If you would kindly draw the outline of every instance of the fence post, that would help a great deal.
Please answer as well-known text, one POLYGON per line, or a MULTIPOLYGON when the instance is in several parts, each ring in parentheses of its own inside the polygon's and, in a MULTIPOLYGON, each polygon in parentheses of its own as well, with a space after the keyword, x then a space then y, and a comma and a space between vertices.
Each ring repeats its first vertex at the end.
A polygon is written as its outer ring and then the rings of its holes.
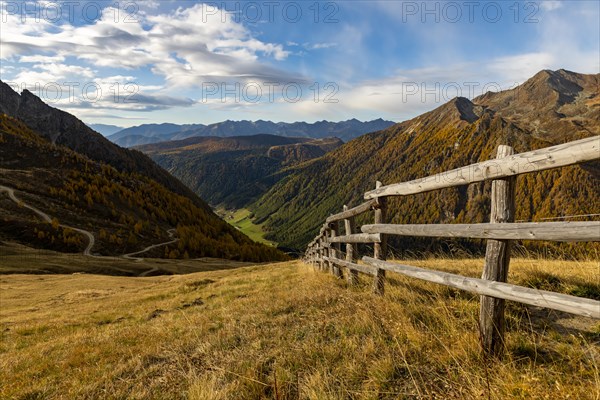
POLYGON ((323 271, 325 267, 323 259, 324 252, 323 248, 324 244, 324 241, 322 235, 320 235, 318 243, 319 243, 318 254, 319 268, 322 272, 323 271))
MULTIPOLYGON (((357 252, 358 245, 355 250, 354 246, 350 243, 346 243, 346 261, 353 262, 358 258, 358 250, 357 252)), ((349 218, 344 220, 345 230, 345 234, 349 235, 353 234, 355 230, 354 217, 349 218)), ((347 278, 349 285, 356 285, 358 282, 358 271, 354 270, 348 269, 348 273, 347 278)), ((348 206, 344 205, 342 210, 347 211, 348 210, 348 206)))
MULTIPOLYGON (((504 348, 505 316, 504 317, 505 300, 487 296, 481 296, 479 321, 481 333, 483 350, 487 355, 501 355, 504 348)), ((515 210, 515 177, 492 180, 491 205, 490 223, 499 223, 514 222, 515 210)), ((511 240, 488 240, 486 249, 485 262, 482 278, 493 281, 506 282, 509 268, 511 245, 511 240)), ((514 154, 514 148, 501 144, 498 148, 496 158, 503 158, 514 154)))
MULTIPOLYGON (((377 202, 375 206, 374 224, 383 224, 386 218, 386 209, 387 201, 386 197, 376 197, 377 202)), ((385 278, 386 272, 382 269, 377 269, 377 272, 374 278, 373 285, 373 293, 383 295, 384 293, 385 278)), ((381 235, 381 243, 374 243, 374 258, 376 259, 385 260, 387 249, 387 242, 386 235, 381 235)), ((382 186, 382 182, 378 181, 376 183, 376 189, 382 186)))
MULTIPOLYGON (((340 244, 331 242, 330 251, 330 257, 334 258, 338 258, 341 251, 340 244)), ((339 231, 339 221, 335 221, 330 224, 331 231, 330 229, 330 238, 336 237, 339 231)), ((341 269, 338 264, 331 263, 332 272, 335 276, 339 278, 343 278, 343 274, 341 269)))
MULTIPOLYGON (((329 241, 329 228, 327 225, 324 230, 324 255, 328 257, 332 256, 331 255, 331 244, 329 241)), ((333 265, 330 261, 326 261, 325 264, 326 268, 329 273, 333 273, 333 265)))

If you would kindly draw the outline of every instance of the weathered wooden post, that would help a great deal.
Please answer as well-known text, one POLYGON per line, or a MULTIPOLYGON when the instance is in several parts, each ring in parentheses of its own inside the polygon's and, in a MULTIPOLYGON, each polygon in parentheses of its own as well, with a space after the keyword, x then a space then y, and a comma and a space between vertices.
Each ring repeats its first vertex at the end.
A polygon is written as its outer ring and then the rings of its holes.
MULTIPOLYGON (((341 251, 341 245, 338 243, 333 243, 332 241, 330 251, 330 257, 335 258, 339 258, 341 251)), ((339 231, 339 221, 335 221, 330 224, 331 231, 330 229, 330 238, 335 238, 339 231)), ((343 278, 342 269, 337 264, 331 263, 332 270, 334 275, 339 278, 343 278)))
MULTIPOLYGON (((331 244, 329 241, 329 227, 325 225, 324 230, 324 254, 327 258, 331 256, 331 244)), ((325 263, 326 268, 329 273, 333 273, 333 265, 331 262, 327 261, 325 263)))
MULTIPOLYGON (((374 224, 383 224, 386 218, 386 209, 387 201, 386 197, 377 197, 375 207, 374 224)), ((386 274, 384 269, 378 269, 373 282, 373 293, 382 295, 384 294, 385 276, 386 274)), ((385 260, 387 249, 387 242, 386 235, 381 234, 381 243, 374 243, 374 258, 382 260, 385 260)), ((380 188, 382 184, 379 180, 376 183, 376 189, 380 188)))
POLYGON ((323 259, 324 251, 324 240, 322 234, 321 234, 318 241, 318 254, 319 268, 322 272, 324 270, 325 266, 323 259))
MULTIPOLYGON (((480 326, 483 350, 488 355, 501 355, 504 348, 505 319, 504 314, 505 300, 481 295, 480 312, 480 326)), ((490 223, 501 223, 514 222, 515 210, 515 177, 492 180, 490 223)), ((482 278, 493 281, 506 282, 509 268, 511 245, 511 240, 488 240, 486 249, 485 262, 482 278)), ((499 145, 496 159, 507 157, 515 153, 511 146, 499 145)))
POLYGON ((323 258, 327 255, 326 250, 326 239, 324 231, 323 230, 321 241, 321 259, 322 271, 326 271, 328 266, 327 262, 323 258))
MULTIPOLYGON (((358 253, 354 247, 351 243, 346 243, 346 261, 350 262, 354 262, 358 257, 358 253)), ((344 220, 345 230, 345 234, 349 235, 353 234, 355 230, 354 217, 351 217, 344 220)), ((356 285, 358 282, 358 271, 349 269, 348 271, 347 278, 349 285, 356 285)), ((347 205, 344 205, 342 210, 347 211, 348 209, 347 205)))

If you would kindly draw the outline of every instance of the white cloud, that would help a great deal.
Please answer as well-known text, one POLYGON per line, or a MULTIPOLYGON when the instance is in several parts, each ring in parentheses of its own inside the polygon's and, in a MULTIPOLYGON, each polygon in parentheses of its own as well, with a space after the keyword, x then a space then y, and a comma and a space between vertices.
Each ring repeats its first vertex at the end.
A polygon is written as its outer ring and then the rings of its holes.
POLYGON ((103 10, 101 19, 92 24, 81 26, 66 24, 55 26, 43 21, 39 23, 22 23, 17 15, 7 15, 8 19, 2 28, 3 40, 0 58, 8 60, 18 57, 25 62, 42 61, 42 56, 54 61, 72 56, 98 67, 115 67, 132 69, 151 68, 152 72, 161 76, 171 85, 177 86, 198 85, 208 77, 227 77, 234 79, 275 80, 289 80, 290 75, 266 64, 262 59, 283 60, 290 54, 279 44, 267 43, 254 38, 244 26, 229 19, 223 22, 219 15, 209 15, 202 3, 186 8, 180 8, 167 14, 149 15, 138 15, 139 22, 115 22, 114 17, 116 10, 109 7, 103 10))
POLYGON ((600 26, 599 22, 600 14, 600 3, 593 1, 588 2, 578 2, 576 7, 566 7, 559 13, 548 13, 543 16, 543 23, 537 25, 539 36, 539 47, 541 52, 551 55, 553 66, 586 73, 600 73, 600 26))
POLYGON ((65 58, 64 56, 52 56, 36 55, 33 55, 29 56, 22 56, 19 58, 19 62, 22 63, 51 63, 62 62, 66 59, 65 58))
MULTIPOLYGON (((490 91, 506 90, 521 84, 541 70, 562 68, 563 62, 562 58, 555 54, 544 52, 537 52, 496 58, 486 63, 470 62, 397 71, 392 75, 382 79, 363 81, 353 85, 343 85, 336 96, 339 102, 330 104, 305 100, 298 103, 293 111, 305 117, 313 117, 319 115, 326 117, 338 116, 342 119, 364 116, 369 118, 375 115, 399 121, 406 120, 438 107, 456 97, 466 97, 471 99, 490 91)), ((577 71, 592 73, 589 68, 577 71)))
POLYGON ((160 5, 159 1, 157 0, 138 0, 137 2, 139 6, 144 8, 151 9, 157 9, 160 5))
POLYGON ((161 5, 154 1, 140 3, 141 9, 136 22, 115 21, 115 15, 126 16, 110 7, 103 10, 101 19, 91 24, 76 26, 66 23, 53 25, 42 19, 36 23, 30 17, 24 24, 19 15, 3 15, 0 58, 13 62, 18 60, 17 68, 2 66, 3 78, 20 90, 27 88, 51 104, 83 117, 93 115, 92 110, 151 111, 193 106, 197 101, 180 95, 181 89, 200 87, 203 82, 275 82, 304 81, 296 74, 289 74, 269 65, 268 60, 277 61, 285 59, 289 53, 280 45, 258 40, 242 25, 230 19, 221 22, 221 16, 207 13, 202 3, 163 14, 149 11, 161 5), (161 84, 139 85, 134 74, 147 70, 164 79, 161 84), (104 76, 98 71, 103 68, 136 71, 136 73, 104 76), (71 61, 78 58, 75 66, 71 61))
POLYGON ((545 10, 546 11, 552 11, 561 8, 563 4, 563 2, 558 0, 546 0, 538 3, 541 9, 545 10))
MULTIPOLYGON (((97 83, 106 96, 90 105, 83 102, 63 102, 64 107, 77 113, 89 115, 103 108, 130 111, 168 110, 182 119, 212 117, 213 110, 218 110, 226 120, 233 109, 237 115, 257 113, 258 117, 277 119, 337 119, 383 117, 398 120, 407 119, 438 106, 456 95, 471 97, 481 94, 486 89, 508 88, 527 79, 540 70, 564 68, 586 73, 600 73, 598 53, 598 2, 578 2, 578 7, 567 7, 565 2, 540 1, 539 23, 532 26, 521 53, 507 47, 501 37, 489 37, 501 41, 493 54, 504 54, 490 60, 480 61, 481 49, 472 47, 473 32, 469 24, 422 24, 420 16, 409 18, 406 23, 399 19, 397 32, 405 32, 405 37, 389 35, 389 43, 381 43, 382 50, 374 47, 371 38, 377 27, 370 18, 342 22, 326 35, 309 36, 304 44, 282 39, 284 45, 263 40, 233 18, 221 19, 223 13, 207 13, 203 4, 179 3, 186 6, 167 12, 165 4, 151 0, 140 4, 139 22, 115 22, 111 7, 106 9, 101 20, 86 26, 56 25, 44 21, 23 23, 15 16, 2 23, 2 43, 0 57, 11 62, 2 64, 1 74, 26 82, 79 81, 97 83), (322 85, 331 79, 339 84, 338 104, 312 102, 310 94, 296 104, 284 103, 265 104, 209 102, 200 105, 185 96, 201 97, 202 82, 232 83, 297 82, 310 84, 305 77, 314 73, 322 85), (109 95, 116 85, 120 87, 137 82, 137 76, 147 85, 139 85, 129 104, 118 103, 109 95), (315 55, 311 63, 301 59, 293 68, 303 73, 281 71, 277 66, 291 54, 286 48, 302 55, 315 55), (417 50, 408 49, 407 61, 395 54, 383 57, 387 44, 398 44, 408 39, 417 50), (417 67, 392 70, 396 65, 409 65, 417 67), (374 66, 372 55, 382 62, 374 66), (379 78, 367 80, 365 76, 379 78), (415 83, 419 89, 413 93, 415 83)), ((392 18, 401 18, 402 2, 381 1, 374 4, 392 18)), ((364 4, 349 2, 347 6, 362 15, 373 11, 364 9, 364 4)), ((166 111, 155 118, 172 118, 166 111)), ((385 26, 396 33, 396 26, 385 26)))
POLYGON ((330 48, 335 47, 339 44, 335 43, 325 42, 327 43, 321 43, 307 44, 306 46, 307 48, 312 50, 321 49, 326 49, 330 48))
POLYGON ((18 87, 27 88, 33 92, 37 87, 45 88, 45 86, 55 92, 57 87, 61 87, 68 92, 70 90, 65 84, 84 82, 88 82, 95 77, 95 72, 90 68, 51 62, 36 64, 28 68, 23 68, 10 79, 2 78, 8 80, 18 87))

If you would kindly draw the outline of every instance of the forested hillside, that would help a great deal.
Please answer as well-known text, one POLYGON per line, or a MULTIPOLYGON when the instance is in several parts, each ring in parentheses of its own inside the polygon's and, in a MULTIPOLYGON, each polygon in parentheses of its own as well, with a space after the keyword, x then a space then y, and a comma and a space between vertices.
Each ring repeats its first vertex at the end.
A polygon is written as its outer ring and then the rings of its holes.
POLYGON ((321 156, 343 144, 342 140, 335 138, 319 139, 282 137, 274 135, 254 135, 227 138, 213 137, 195 137, 182 140, 157 143, 138 147, 142 151, 196 192, 200 196, 214 206, 222 206, 228 208, 243 208, 255 200, 286 175, 286 168, 321 156))
POLYGON ((171 258, 214 257, 252 261, 283 260, 286 256, 273 248, 255 243, 220 219, 206 207, 200 207, 188 197, 174 193, 143 174, 120 171, 110 165, 94 161, 63 146, 51 143, 17 119, 1 114, 0 122, 0 184, 15 190, 20 200, 37 208, 52 216, 52 223, 44 222, 28 208, 14 203, 5 195, 0 196, 0 240, 16 241, 29 246, 67 252, 81 252, 87 244, 87 239, 79 233, 61 226, 65 224, 90 231, 97 240, 92 250, 94 254, 119 255, 140 250, 150 245, 170 241, 168 230, 174 228, 178 242, 152 250, 147 256, 171 258))
MULTIPOLYGON (((296 167, 251 207, 257 222, 265 222, 270 231, 267 236, 285 246, 301 248, 313 237, 329 214, 341 211, 341 204, 356 205, 363 201, 363 193, 374 188, 376 179, 386 184, 411 180, 495 157, 498 144, 512 145, 517 153, 600 134, 599 75, 582 75, 560 70, 555 72, 544 70, 516 89, 496 94, 490 93, 473 100, 458 98, 428 113, 385 130, 361 137, 322 157, 296 167)), ((597 162, 526 175, 518 177, 516 220, 537 221, 543 218, 595 213, 600 207, 600 169, 597 162)), ((450 189, 389 200, 390 220, 394 223, 450 223, 483 222, 488 220, 490 183, 450 189)), ((465 245, 456 241, 419 241, 404 240, 391 246, 414 250, 455 249, 465 245)), ((554 248, 560 251, 576 246, 572 244, 554 248)), ((477 244, 466 248, 477 250, 477 244)))

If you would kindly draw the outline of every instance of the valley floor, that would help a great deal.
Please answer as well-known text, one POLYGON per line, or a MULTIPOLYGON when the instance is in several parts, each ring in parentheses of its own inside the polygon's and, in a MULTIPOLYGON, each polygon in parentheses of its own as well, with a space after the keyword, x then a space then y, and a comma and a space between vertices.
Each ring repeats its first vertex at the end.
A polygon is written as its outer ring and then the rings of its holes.
MULTIPOLYGON (((486 361, 481 358, 477 333, 478 297, 432 284, 411 280, 391 274, 384 299, 370 294, 368 280, 354 288, 299 261, 180 275, 151 277, 122 277, 80 274, 58 275, 0 275, 0 399, 98 399, 102 398, 157 399, 478 399, 534 398, 539 399, 599 399, 600 325, 593 320, 508 302, 507 356, 501 361, 486 361)), ((519 259, 511 262, 510 282, 597 298, 600 292, 597 262, 574 262, 519 259)), ((431 260, 411 262, 416 265, 474 276, 480 275, 482 260, 431 260)))
POLYGON ((277 244, 265 238, 265 232, 263 229, 263 225, 258 225, 253 222, 251 218, 251 211, 247 209, 242 209, 231 211, 220 208, 216 210, 218 215, 227 222, 235 227, 253 240, 257 242, 272 246, 276 246, 277 244))

